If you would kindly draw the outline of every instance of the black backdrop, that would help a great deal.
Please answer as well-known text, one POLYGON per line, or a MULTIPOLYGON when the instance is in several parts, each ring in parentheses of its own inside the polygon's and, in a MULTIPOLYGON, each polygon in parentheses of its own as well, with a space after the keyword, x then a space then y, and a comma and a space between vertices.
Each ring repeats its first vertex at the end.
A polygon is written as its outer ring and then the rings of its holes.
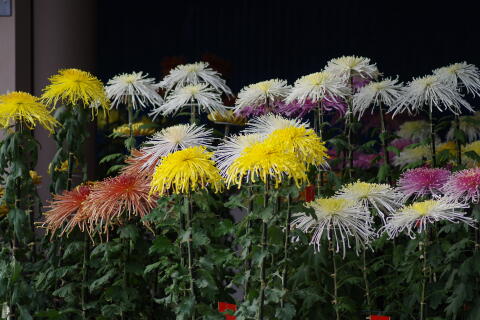
POLYGON ((370 57, 385 75, 399 75, 402 81, 407 81, 412 77, 430 73, 432 69, 449 63, 463 61, 480 65, 478 22, 477 12, 473 7, 458 1, 442 6, 440 1, 418 1, 414 4, 401 1, 383 1, 381 6, 367 1, 243 1, 210 1, 100 0, 98 4, 98 72, 103 81, 120 72, 145 71, 158 78, 162 75, 162 70, 177 61, 190 62, 198 61, 206 55, 219 63, 231 87, 236 91, 247 84, 276 77, 293 81, 302 75, 320 70, 330 58, 352 54, 370 57))

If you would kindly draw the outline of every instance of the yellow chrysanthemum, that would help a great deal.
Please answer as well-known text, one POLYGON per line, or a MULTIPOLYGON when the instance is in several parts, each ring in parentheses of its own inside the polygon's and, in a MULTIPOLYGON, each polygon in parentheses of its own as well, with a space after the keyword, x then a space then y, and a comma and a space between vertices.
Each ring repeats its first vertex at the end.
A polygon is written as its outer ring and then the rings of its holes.
MULTIPOLYGON (((142 127, 150 123, 147 123, 142 121, 140 122, 134 123, 132 124, 133 134, 135 136, 146 136, 151 135, 155 133, 155 128, 146 128, 142 127)), ((125 136, 129 136, 130 134, 130 129, 128 124, 124 124, 114 129, 113 132, 120 135, 125 136)))
POLYGON ((312 129, 308 129, 304 127, 289 127, 276 130, 266 138, 265 143, 270 144, 279 143, 284 147, 287 152, 295 153, 299 160, 307 165, 319 165, 321 166, 326 165, 326 159, 328 159, 327 150, 324 143, 321 139, 312 129))
POLYGON ((276 141, 270 141, 270 143, 264 142, 256 143, 244 149, 242 153, 230 166, 226 172, 227 178, 227 184, 229 187, 233 184, 237 184, 240 189, 245 176, 249 181, 255 182, 258 178, 265 183, 271 178, 277 188, 285 175, 293 179, 298 186, 307 180, 305 165, 292 153, 285 150, 285 147, 276 141))
MULTIPOLYGON (((480 141, 476 141, 466 145, 462 148, 462 152, 465 154, 469 152, 474 152, 478 155, 480 156, 480 141)), ((466 165, 469 167, 475 167, 479 165, 478 161, 477 160, 466 155, 465 160, 466 165)))
POLYGON ((84 108, 94 107, 95 110, 99 106, 103 107, 105 111, 110 108, 110 103, 108 99, 102 82, 88 72, 73 68, 71 69, 63 69, 59 70, 59 73, 49 78, 51 84, 44 88, 42 98, 49 105, 54 106, 60 101, 74 106, 83 105, 84 108))
POLYGON ((451 155, 455 155, 456 153, 456 143, 453 141, 448 141, 437 146, 436 151, 436 153, 439 153, 446 150, 449 151, 450 156, 451 155))
POLYGON ((32 170, 30 170, 29 173, 31 178, 34 185, 40 185, 42 181, 42 176, 39 175, 36 171, 32 170))
POLYGON ((53 134, 54 127, 59 124, 55 118, 50 113, 46 106, 40 102, 38 98, 27 93, 16 91, 18 92, 13 92, 0 96, 0 125, 5 128, 9 126, 15 121, 19 121, 26 125, 30 129, 34 129, 37 123, 38 123, 53 134))
POLYGON ((206 151, 205 147, 196 146, 172 153, 164 157, 162 161, 155 169, 152 179, 150 193, 163 194, 170 190, 177 194, 187 194, 207 187, 207 185, 211 185, 215 192, 221 191, 223 184, 222 178, 217 168, 216 168, 213 160, 211 160, 213 153, 206 151))
POLYGON ((214 111, 208 115, 208 119, 213 122, 218 123, 231 124, 235 125, 242 126, 246 124, 246 119, 243 117, 236 114, 231 110, 227 110, 223 112, 214 111))

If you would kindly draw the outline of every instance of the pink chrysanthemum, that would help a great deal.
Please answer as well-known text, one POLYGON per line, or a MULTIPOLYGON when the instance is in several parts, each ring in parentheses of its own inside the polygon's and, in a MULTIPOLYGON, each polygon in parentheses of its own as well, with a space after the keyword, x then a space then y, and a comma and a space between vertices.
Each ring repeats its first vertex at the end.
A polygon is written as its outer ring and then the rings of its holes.
POLYGON ((398 182, 398 188, 405 196, 407 198, 414 196, 415 198, 426 195, 439 195, 443 187, 451 175, 450 171, 446 169, 421 167, 421 168, 410 169, 402 174, 398 182))
POLYGON ((53 199, 48 208, 49 209, 45 214, 45 220, 42 224, 53 236, 57 230, 61 230, 60 237, 65 233, 70 233, 77 225, 84 232, 89 216, 89 211, 84 211, 84 203, 91 191, 91 186, 87 185, 81 185, 70 191, 64 191, 62 194, 54 195, 53 199))
POLYGON ((137 175, 142 174, 150 179, 154 172, 157 162, 153 162, 149 165, 147 165, 150 159, 154 155, 147 156, 145 151, 133 149, 131 152, 131 154, 125 161, 127 165, 121 169, 121 173, 127 175, 137 175))
POLYGON ((471 169, 462 170, 453 174, 443 187, 443 191, 445 194, 447 196, 458 201, 473 202, 478 203, 480 200, 480 168, 475 168, 471 169))
POLYGON ((262 104, 254 106, 246 106, 239 110, 234 112, 236 115, 248 118, 252 117, 256 117, 264 115, 271 113, 278 113, 277 108, 278 110, 278 102, 274 102, 276 103, 262 104))
POLYGON ((150 188, 150 184, 148 179, 141 175, 133 175, 123 174, 113 178, 108 178, 103 181, 96 184, 92 189, 90 194, 84 204, 84 210, 91 212, 89 220, 92 231, 98 226, 108 235, 109 228, 115 224, 120 224, 134 216, 144 217, 155 207, 157 198, 155 195, 149 195, 150 188))
MULTIPOLYGON (((299 117, 303 117, 313 110, 319 104, 314 102, 310 99, 306 99, 304 103, 302 103, 297 100, 295 100, 289 103, 282 102, 278 104, 278 108, 277 113, 279 113, 290 117, 294 116, 299 117)), ((347 105, 345 101, 340 98, 336 98, 326 97, 321 100, 321 105, 324 111, 337 111, 340 116, 344 116, 347 110, 347 105)))
POLYGON ((366 169, 372 168, 374 166, 373 161, 379 156, 376 154, 367 154, 359 152, 355 152, 353 156, 353 166, 357 168, 366 169))

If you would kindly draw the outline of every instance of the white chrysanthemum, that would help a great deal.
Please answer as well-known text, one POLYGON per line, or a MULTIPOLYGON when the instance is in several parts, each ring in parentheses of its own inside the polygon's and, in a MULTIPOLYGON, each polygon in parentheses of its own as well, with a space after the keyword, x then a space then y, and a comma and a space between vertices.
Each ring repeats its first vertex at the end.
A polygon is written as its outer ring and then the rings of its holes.
POLYGON ((296 101, 303 103, 307 100, 309 100, 314 103, 319 102, 324 99, 331 102, 337 103, 339 99, 343 99, 350 94, 350 89, 347 87, 342 79, 329 72, 323 71, 310 74, 302 77, 296 80, 294 86, 286 99, 285 100, 287 104, 296 101))
POLYGON ((131 101, 133 109, 142 108, 146 108, 147 105, 154 106, 160 106, 163 102, 163 100, 157 92, 159 85, 155 83, 155 78, 147 78, 148 74, 144 74, 141 72, 133 72, 129 74, 126 73, 115 76, 109 80, 105 89, 108 97, 112 102, 112 107, 118 107, 119 103, 127 104, 129 99, 131 101))
POLYGON ((194 85, 189 85, 177 88, 168 95, 165 103, 152 111, 150 114, 155 117, 160 114, 167 115, 178 112, 183 107, 189 105, 197 105, 208 112, 218 112, 222 113, 225 112, 226 108, 223 104, 220 94, 206 84, 198 84, 194 85))
POLYGON ((438 76, 431 75, 422 77, 416 78, 407 84, 403 89, 403 93, 393 106, 387 112, 393 112, 393 117, 397 114, 407 111, 410 113, 415 113, 426 108, 432 111, 434 106, 440 111, 449 110, 455 114, 460 114, 462 107, 472 112, 473 110, 467 101, 463 99, 455 87, 451 84, 441 80, 438 76))
POLYGON ((464 87, 468 93, 472 93, 474 95, 480 95, 480 70, 474 65, 463 62, 461 63, 455 63, 448 66, 444 67, 434 70, 434 74, 438 76, 442 80, 451 83, 455 88, 464 87))
POLYGON ((217 146, 214 157, 218 168, 223 176, 227 176, 226 172, 231 165, 237 158, 241 156, 242 152, 248 147, 263 140, 261 136, 257 134, 241 134, 227 137, 225 141, 217 146))
POLYGON ((350 200, 339 198, 320 198, 308 203, 304 206, 314 209, 313 215, 302 212, 293 215, 292 227, 299 229, 306 233, 314 232, 310 244, 313 245, 316 251, 320 250, 323 234, 326 234, 327 240, 333 240, 336 252, 343 251, 343 256, 345 256, 347 248, 351 248, 351 242, 350 237, 355 238, 357 254, 360 249, 369 246, 370 241, 374 236, 373 230, 371 229, 372 219, 368 211, 360 204, 350 200))
POLYGON ((374 207, 384 222, 386 216, 396 211, 402 204, 402 195, 387 184, 380 184, 357 181, 357 182, 344 185, 335 195, 336 198, 342 198, 358 202, 367 208, 367 209, 374 207))
MULTIPOLYGON (((359 90, 360 91, 353 96, 353 110, 354 114, 358 114, 358 117, 361 118, 366 110, 371 106, 375 107, 384 106, 391 107, 400 96, 402 91, 402 84, 398 82, 398 78, 393 80, 388 78, 382 81, 376 82, 371 82, 359 90)), ((372 114, 374 109, 372 108, 372 114)))
POLYGON ((422 145, 416 147, 410 148, 408 147, 402 150, 398 156, 393 159, 393 164, 396 166, 402 167, 416 162, 431 158, 431 148, 427 145, 422 145))
POLYGON ((273 79, 271 80, 264 81, 249 85, 241 89, 238 95, 238 97, 235 103, 235 112, 239 111, 245 107, 253 107, 263 105, 267 103, 272 103, 278 101, 284 100, 288 95, 291 88, 285 80, 273 79))
POLYGON ((184 124, 180 124, 163 129, 155 134, 147 141, 142 149, 143 153, 140 157, 147 160, 143 166, 144 169, 152 166, 154 162, 156 163, 169 154, 177 151, 192 147, 200 146, 211 147, 213 139, 212 137, 213 131, 212 129, 205 129, 204 126, 198 126, 194 124, 188 125, 184 124))
POLYGON ((412 239, 415 238, 415 233, 423 233, 427 228, 428 224, 432 224, 441 221, 448 221, 454 223, 462 222, 472 226, 474 225, 474 220, 465 216, 463 209, 469 208, 468 204, 456 202, 450 199, 444 197, 436 199, 416 202, 401 209, 393 215, 387 218, 387 224, 380 230, 387 232, 390 238, 397 237, 401 232, 405 231, 412 239))
POLYGON ((179 65, 170 71, 168 75, 160 82, 160 86, 169 90, 176 87, 180 87, 202 83, 206 83, 216 89, 229 95, 232 95, 231 89, 226 84, 225 80, 221 78, 221 74, 209 67, 208 62, 197 62, 191 64, 179 65))
POLYGON ((403 123, 399 128, 396 133, 400 138, 409 139, 415 142, 422 142, 430 137, 430 125, 427 121, 421 120, 415 121, 408 121, 403 123))
POLYGON ((308 122, 303 122, 299 119, 288 119, 283 117, 279 115, 270 114, 260 116, 249 121, 245 130, 244 131, 249 134, 257 134, 264 137, 270 134, 276 130, 291 127, 303 127, 308 128, 309 126, 308 122))
POLYGON ((355 76, 359 76, 366 79, 373 79, 377 78, 380 74, 376 65, 371 63, 369 58, 364 57, 352 56, 342 56, 342 57, 331 59, 327 64, 325 70, 334 74, 344 79, 349 79, 355 76))
MULTIPOLYGON (((480 113, 476 111, 474 115, 464 116, 459 117, 460 125, 460 130, 464 132, 467 138, 467 142, 472 142, 480 139, 480 113)), ((450 141, 455 139, 455 129, 456 125, 455 121, 452 121, 451 126, 447 134, 446 139, 450 141)))

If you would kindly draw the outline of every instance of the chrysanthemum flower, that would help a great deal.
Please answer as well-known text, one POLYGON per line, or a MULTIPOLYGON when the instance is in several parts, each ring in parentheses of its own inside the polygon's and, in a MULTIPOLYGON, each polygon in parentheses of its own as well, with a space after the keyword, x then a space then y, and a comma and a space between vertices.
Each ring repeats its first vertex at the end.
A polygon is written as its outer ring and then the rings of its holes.
POLYGON ((475 167, 479 165, 479 163, 476 158, 477 157, 473 157, 469 156, 469 152, 473 152, 480 156, 480 141, 475 141, 471 143, 466 145, 462 148, 462 152, 464 153, 465 157, 465 164, 469 167, 475 167))
POLYGON ((387 232, 390 238, 397 237, 401 232, 406 231, 411 238, 415 238, 415 233, 423 233, 427 228, 428 224, 432 224, 441 221, 446 221, 454 223, 463 222, 473 227, 474 220, 469 217, 466 217, 463 209, 469 208, 467 204, 455 202, 447 198, 440 198, 435 200, 428 200, 414 203, 403 208, 393 215, 387 218, 387 224, 380 230, 387 232))
POLYGON ((34 185, 40 185, 42 182, 42 176, 38 174, 39 173, 33 170, 30 170, 29 173, 30 176, 34 185))
POLYGON ((296 102, 301 104, 308 103, 313 103, 332 102, 337 103, 345 99, 350 94, 350 90, 344 83, 342 79, 329 72, 322 71, 310 74, 302 77, 296 80, 294 86, 285 101, 288 104, 296 102))
POLYGON ((150 179, 154 172, 158 159, 149 161, 154 156, 147 156, 143 150, 131 149, 131 155, 124 161, 127 165, 120 170, 122 174, 129 175, 142 175, 150 179), (145 163, 149 162, 149 166, 145 163))
POLYGON ((358 88, 366 84, 369 80, 376 79, 380 74, 376 65, 371 63, 369 58, 364 57, 352 56, 342 56, 342 57, 331 59, 327 64, 325 70, 332 73, 337 76, 346 80, 351 80, 352 82, 356 82, 357 86, 354 87, 358 88))
POLYGON ((144 168, 150 167, 157 164, 164 157, 171 153, 193 147, 198 146, 211 147, 213 139, 213 129, 207 129, 203 126, 180 124, 163 129, 155 134, 147 141, 142 149, 143 153, 142 158, 146 160, 144 164, 144 168))
POLYGON ((245 132, 249 134, 258 134, 264 137, 268 136, 270 134, 276 130, 281 129, 292 127, 303 127, 308 128, 309 126, 308 122, 303 122, 299 119, 288 119, 278 115, 271 114, 267 114, 253 119, 248 122, 246 127, 245 132))
POLYGON ((240 115, 235 114, 232 110, 226 110, 222 112, 215 111, 211 113, 208 115, 208 119, 213 122, 220 124, 227 124, 231 125, 242 126, 246 124, 246 118, 240 115))
POLYGON ((392 140, 390 143, 390 145, 396 148, 400 151, 404 150, 407 147, 412 144, 413 144, 413 141, 407 138, 399 138, 392 140))
POLYGON ((368 183, 366 182, 356 181, 358 182, 343 185, 341 189, 336 192, 335 197, 350 200, 359 203, 368 209, 374 207, 384 222, 385 216, 386 216, 396 211, 402 204, 402 194, 401 194, 387 184, 368 183))
POLYGON ((115 76, 109 80, 105 88, 106 90, 107 96, 112 102, 112 107, 118 107, 119 104, 128 104, 130 99, 133 109, 141 108, 146 108, 148 105, 153 106, 160 106, 163 102, 163 100, 156 90, 161 86, 159 84, 155 84, 155 78, 147 78, 148 74, 144 74, 141 72, 133 72, 129 74, 125 73, 115 76))
POLYGON ((185 106, 192 104, 208 112, 223 112, 227 109, 223 104, 221 97, 214 89, 206 84, 195 84, 177 88, 167 96, 165 103, 155 109, 149 114, 155 117, 154 118, 160 114, 165 115, 173 114, 177 112, 185 106))
POLYGON ((401 175, 398 184, 398 190, 403 193, 405 198, 408 198, 414 196, 415 198, 427 195, 439 195, 443 187, 451 175, 450 171, 446 169, 421 167, 422 168, 417 168, 408 170, 401 175))
POLYGON ((358 115, 358 118, 361 118, 367 109, 372 106, 372 114, 375 107, 386 106, 392 106, 400 96, 402 91, 402 84, 398 83, 398 79, 393 79, 387 78, 382 81, 376 82, 371 82, 359 90, 360 91, 353 96, 353 107, 352 109, 353 113, 358 115))
POLYGON ((205 147, 195 146, 169 154, 163 158, 161 163, 156 168, 151 183, 150 193, 162 195, 169 191, 179 194, 187 194, 211 186, 215 192, 219 192, 222 188, 222 178, 212 159, 213 153, 205 151, 205 147))
POLYGON ((43 94, 41 98, 46 103, 54 107, 59 101, 68 104, 75 106, 80 104, 86 108, 93 106, 100 106, 107 110, 111 107, 103 85, 101 81, 89 73, 78 69, 61 69, 58 73, 49 78, 50 82, 50 85, 43 89, 43 94))
POLYGON ((122 174, 113 178, 108 178, 94 185, 88 197, 83 206, 84 211, 90 212, 89 222, 92 233, 98 227, 100 231, 108 233, 110 227, 117 223, 121 224, 132 216, 138 216, 141 218, 148 214, 156 205, 157 196, 149 194, 150 187, 147 179, 140 175, 130 175, 122 174))
POLYGON ((132 129, 133 136, 147 136, 151 135, 155 132, 155 128, 147 127, 146 126, 152 124, 147 122, 142 121, 140 122, 136 122, 131 125, 131 129, 129 124, 125 124, 113 129, 113 133, 122 136, 126 137, 130 136, 130 130, 132 129))
POLYGON ((434 74, 438 76, 443 81, 450 83, 456 88, 460 88, 464 87, 467 91, 469 93, 476 95, 480 95, 480 70, 474 65, 463 62, 461 63, 455 63, 448 66, 444 67, 434 70, 434 74))
POLYGON ((453 174, 446 183, 443 187, 442 191, 445 193, 445 196, 454 199, 455 201, 470 202, 478 203, 480 200, 480 168, 473 168, 459 171, 453 174))
POLYGON ((430 125, 427 121, 421 120, 414 121, 409 121, 402 123, 396 133, 399 137, 412 140, 414 142, 422 142, 429 138, 430 134, 430 125))
POLYGON ((175 87, 180 87, 198 84, 201 83, 206 83, 214 88, 223 92, 230 96, 232 93, 230 89, 226 84, 218 72, 210 68, 208 63, 204 62, 197 62, 191 64, 179 65, 170 71, 168 75, 160 82, 160 86, 169 90, 175 87))
POLYGON ((340 198, 320 198, 304 205, 308 208, 314 209, 313 215, 307 214, 303 212, 297 213, 293 215, 292 227, 299 229, 305 233, 314 233, 309 244, 313 245, 316 251, 320 250, 323 234, 326 234, 327 239, 333 241, 336 249, 337 254, 341 249, 345 257, 347 248, 351 248, 351 237, 355 240, 357 252, 364 247, 369 245, 370 240, 374 237, 374 233, 371 227, 371 216, 364 206, 351 200, 340 198))
POLYGON ((403 94, 400 96, 395 105, 391 106, 388 112, 393 112, 393 116, 399 113, 406 111, 410 113, 417 113, 425 108, 430 108, 426 110, 433 111, 434 106, 440 111, 450 110, 453 114, 460 114, 462 107, 470 111, 474 111, 466 100, 464 100, 457 90, 452 84, 444 82, 437 76, 431 75, 429 76, 415 78, 406 85, 403 90, 403 94))
POLYGON ((235 160, 240 157, 244 150, 248 147, 254 144, 261 142, 263 139, 260 135, 256 134, 240 134, 226 137, 225 141, 218 145, 215 151, 214 158, 220 171, 222 176, 226 177, 226 173, 228 169, 235 160))
MULTIPOLYGON (((459 117, 460 125, 460 130, 464 132, 468 142, 472 142, 476 140, 480 139, 480 113, 476 111, 473 115, 463 116, 459 117)), ((455 129, 456 125, 455 121, 452 121, 451 126, 446 136, 447 140, 455 140, 455 129)))
MULTIPOLYGON (((287 97, 291 88, 285 80, 273 79, 272 80, 264 81, 249 85, 241 89, 235 102, 235 113, 250 117, 250 110, 262 109, 262 114, 269 112, 275 108, 277 103, 287 97), (248 115, 243 111, 249 110, 248 115)), ((255 113, 257 115, 261 114, 255 113)))
POLYGON ((15 91, 4 95, 0 95, 0 125, 4 128, 6 128, 18 121, 26 125, 29 129, 33 129, 38 123, 51 133, 53 133, 55 127, 59 125, 56 119, 51 114, 45 105, 40 102, 38 98, 27 93, 15 91))
POLYGON ((45 217, 45 221, 42 223, 42 227, 46 228, 53 236, 57 230, 62 230, 60 236, 66 233, 70 233, 77 225, 81 231, 85 231, 85 229, 90 212, 84 210, 84 204, 91 191, 91 186, 87 185, 81 185, 70 191, 63 191, 63 194, 54 195, 53 200, 47 208, 49 209, 44 213, 45 217))
POLYGON ((436 147, 436 153, 440 153, 444 151, 448 151, 449 154, 453 156, 454 155, 456 154, 456 143, 453 141, 449 141, 442 143, 437 146, 436 147))
POLYGON ((353 167, 358 168, 365 169, 369 169, 373 167, 381 161, 374 163, 374 160, 380 160, 378 154, 368 154, 361 152, 354 152, 353 155, 354 158, 353 163, 353 167))
POLYGON ((235 184, 240 188, 244 180, 254 182, 260 180, 266 183, 271 181, 277 188, 284 178, 291 178, 298 186, 302 183, 307 181, 306 170, 305 166, 293 153, 287 152, 284 146, 278 141, 274 142, 270 141, 270 143, 261 142, 253 144, 243 150, 242 154, 230 165, 226 172, 227 178, 226 180, 228 187, 235 184))
POLYGON ((299 160, 307 165, 312 165, 325 167, 328 166, 327 161, 328 157, 327 150, 325 143, 312 129, 308 129, 304 127, 298 127, 293 126, 275 130, 263 141, 267 144, 281 143, 285 150, 296 155, 299 160))
POLYGON ((431 148, 427 145, 421 145, 416 147, 412 148, 407 147, 400 152, 400 154, 393 159, 393 164, 396 166, 402 167, 419 161, 431 159, 431 148))

